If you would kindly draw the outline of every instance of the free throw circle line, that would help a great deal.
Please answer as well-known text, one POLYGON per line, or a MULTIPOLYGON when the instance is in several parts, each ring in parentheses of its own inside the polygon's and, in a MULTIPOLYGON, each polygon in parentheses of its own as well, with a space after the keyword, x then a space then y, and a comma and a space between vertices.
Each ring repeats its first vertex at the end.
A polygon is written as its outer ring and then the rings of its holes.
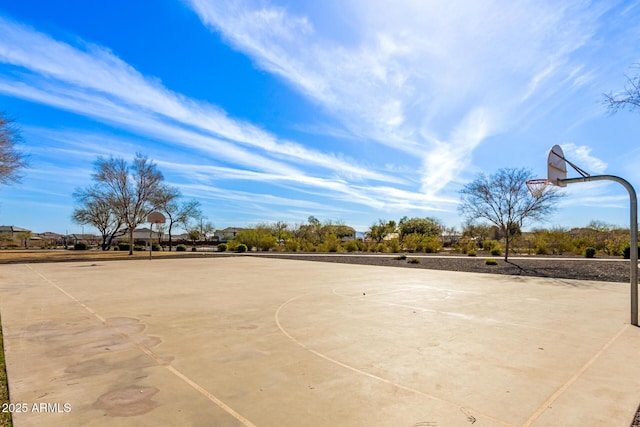
POLYGON ((280 322, 280 313, 284 307, 295 301, 311 294, 307 293, 290 298, 279 306, 275 313, 275 322, 280 331, 293 342, 311 353, 327 361, 354 372, 403 390, 422 396, 431 400, 451 406, 456 408, 465 414, 472 411, 474 415, 481 417, 506 426, 510 426, 514 425, 478 411, 470 409, 456 403, 424 392, 401 384, 396 383, 390 380, 362 370, 350 365, 341 362, 311 348, 294 337, 284 329, 280 322))

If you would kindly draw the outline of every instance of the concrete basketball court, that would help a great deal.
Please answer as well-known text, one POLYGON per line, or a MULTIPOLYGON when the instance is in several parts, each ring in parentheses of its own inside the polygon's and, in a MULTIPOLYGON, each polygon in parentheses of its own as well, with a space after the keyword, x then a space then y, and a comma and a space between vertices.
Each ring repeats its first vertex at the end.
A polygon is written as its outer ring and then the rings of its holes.
POLYGON ((629 426, 640 403, 640 328, 629 325, 629 284, 592 282, 282 260, 242 256, 223 258, 0 265, 1 314, 11 398, 15 426, 367 426, 629 426))

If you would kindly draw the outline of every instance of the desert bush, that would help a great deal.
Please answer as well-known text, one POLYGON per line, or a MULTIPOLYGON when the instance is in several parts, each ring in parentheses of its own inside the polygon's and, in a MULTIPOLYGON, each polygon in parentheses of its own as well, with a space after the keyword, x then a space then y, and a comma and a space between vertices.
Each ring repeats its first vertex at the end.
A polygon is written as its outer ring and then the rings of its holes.
POLYGON ((477 256, 477 253, 475 249, 471 249, 473 250, 469 250, 466 252, 467 256, 469 256, 473 257, 477 256))
POLYGON ((461 253, 466 254, 470 251, 476 252, 477 248, 476 241, 467 237, 462 237, 458 243, 455 247, 457 252, 461 253))
POLYGON ((186 245, 182 244, 176 246, 176 251, 181 251, 179 252, 186 251, 187 248, 186 245))
POLYGON ((483 240, 482 246, 483 250, 491 252, 494 248, 499 247, 499 242, 495 240, 485 240, 484 242, 483 240))
POLYGON ((83 242, 79 242, 74 245, 74 250, 88 250, 89 248, 87 244, 83 242))
POLYGON ((422 250, 422 235, 416 233, 412 233, 404 236, 402 240, 403 247, 406 251, 411 252, 416 252, 422 250))
POLYGON ((594 258, 596 254, 597 250, 595 248, 591 247, 587 247, 584 252, 584 256, 587 258, 594 258))
POLYGON ((122 242, 118 243, 118 249, 122 251, 128 251, 130 248, 130 244, 127 242, 122 242))
POLYGON ((285 250, 292 252, 297 252, 300 248, 300 244, 298 240, 298 239, 293 238, 288 240, 285 243, 285 250))
POLYGON ((153 243, 152 246, 152 251, 160 251, 162 250, 161 246, 157 243, 153 243))
POLYGON ((386 242, 387 250, 392 253, 397 253, 401 251, 401 247, 398 238, 392 238, 386 242))
POLYGON ((248 249, 246 245, 244 244, 239 244, 236 248, 236 252, 241 253, 247 252, 248 249))
POLYGON ((498 265, 498 263, 495 259, 489 258, 488 257, 485 261, 485 265, 498 265))
POLYGON ((544 243, 537 243, 534 249, 534 253, 537 255, 545 255, 549 254, 549 251, 547 247, 544 243))
POLYGON ((218 243, 217 249, 219 252, 223 252, 227 251, 227 244, 223 243, 219 244, 218 243))
POLYGON ((354 252, 359 250, 359 248, 356 240, 352 240, 344 243, 343 248, 348 252, 354 252))
POLYGON ((145 249, 145 247, 140 245, 135 245, 134 247, 134 251, 144 251, 145 249))
MULTIPOLYGON (((623 251, 623 258, 626 259, 630 259, 630 246, 628 243, 624 246, 623 251)), ((640 244, 638 247, 638 252, 640 255, 640 244)))
POLYGON ((501 250, 499 246, 498 246, 491 248, 490 253, 490 254, 494 256, 498 256, 501 255, 501 250))
POLYGON ((572 239, 573 251, 574 254, 579 255, 583 254, 586 248, 589 247, 593 247, 593 242, 592 240, 585 237, 580 237, 572 239))
POLYGON ((442 248, 442 244, 439 238, 432 236, 424 236, 421 240, 421 249, 426 253, 435 253, 439 252, 442 248))
POLYGON ((420 259, 418 258, 411 258, 407 260, 408 263, 413 264, 418 264, 420 263, 420 259))
POLYGON ((317 246, 317 250, 321 252, 331 252, 333 253, 341 251, 341 239, 334 235, 327 235, 322 243, 317 246))
POLYGON ((399 255, 393 258, 393 259, 398 260, 406 260, 407 258, 406 254, 403 254, 399 255))
POLYGON ((196 252, 197 250, 197 249, 194 245, 191 249, 192 252, 196 252))

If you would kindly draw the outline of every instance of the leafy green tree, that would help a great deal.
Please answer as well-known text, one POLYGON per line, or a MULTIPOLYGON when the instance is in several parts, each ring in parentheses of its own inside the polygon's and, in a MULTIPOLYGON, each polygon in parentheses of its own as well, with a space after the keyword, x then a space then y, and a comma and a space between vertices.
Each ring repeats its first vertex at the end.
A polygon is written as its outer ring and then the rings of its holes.
POLYGON ((484 223, 477 224, 473 222, 469 221, 464 224, 462 236, 475 240, 478 246, 482 246, 484 241, 490 239, 497 234, 493 231, 496 226, 484 223))
POLYGON ((380 243, 389 235, 396 232, 397 226, 395 221, 387 221, 379 219, 377 223, 373 224, 369 229, 367 234, 370 238, 377 243, 380 243))
POLYGON ((407 217, 403 217, 400 221, 398 226, 401 241, 404 241, 404 236, 411 234, 417 234, 438 237, 442 234, 443 226, 440 221, 434 218, 414 218, 408 219, 407 217))
POLYGON ((268 251, 277 245, 277 238, 273 235, 269 226, 264 224, 261 224, 251 229, 245 229, 241 231, 236 235, 235 239, 238 243, 245 244, 249 249, 254 248, 260 251, 268 251))
POLYGON ((198 229, 191 229, 187 231, 188 238, 192 241, 193 246, 195 246, 197 241, 200 239, 200 233, 198 229))

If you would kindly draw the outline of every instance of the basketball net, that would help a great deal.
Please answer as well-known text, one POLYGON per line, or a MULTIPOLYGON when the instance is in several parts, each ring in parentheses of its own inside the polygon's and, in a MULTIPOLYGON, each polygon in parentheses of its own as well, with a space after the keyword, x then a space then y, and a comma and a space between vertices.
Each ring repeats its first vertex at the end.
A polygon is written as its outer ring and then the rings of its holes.
POLYGON ((548 179, 534 179, 526 181, 526 184, 530 193, 533 197, 537 199, 542 197, 547 186, 551 184, 548 179))

